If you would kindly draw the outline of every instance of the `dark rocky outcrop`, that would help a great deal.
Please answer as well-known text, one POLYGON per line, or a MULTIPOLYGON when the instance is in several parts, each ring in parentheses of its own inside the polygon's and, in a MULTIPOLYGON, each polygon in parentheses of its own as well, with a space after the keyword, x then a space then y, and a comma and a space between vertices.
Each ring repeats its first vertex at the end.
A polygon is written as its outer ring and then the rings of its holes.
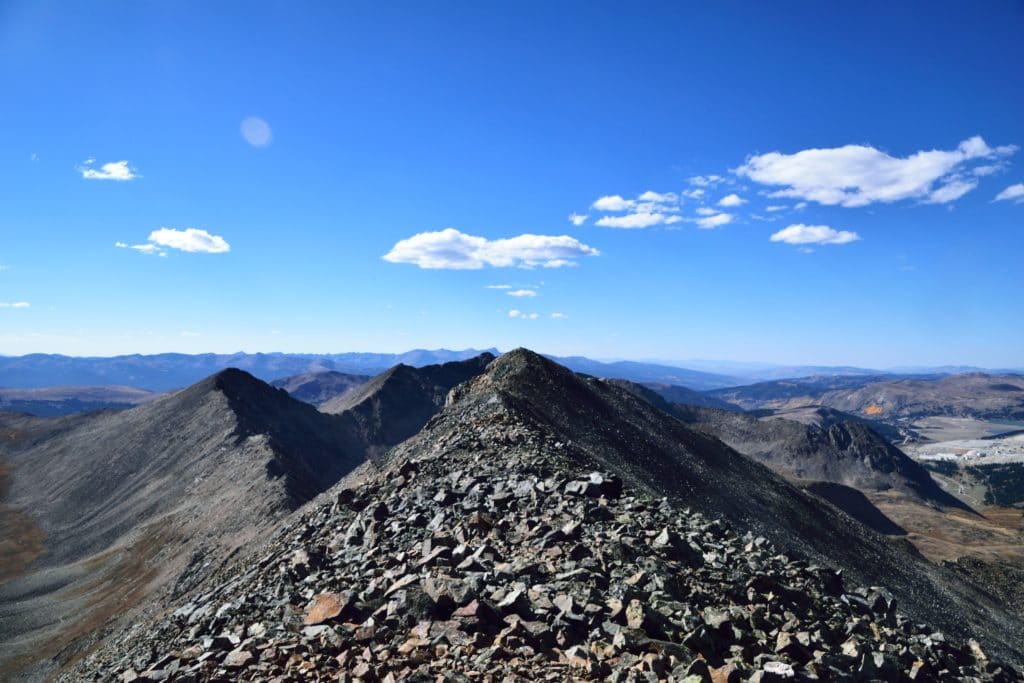
POLYGON ((495 357, 489 352, 471 359, 417 368, 408 365, 400 364, 379 375, 357 388, 323 404, 320 409, 326 413, 346 415, 363 435, 368 445, 371 457, 381 456, 389 448, 417 433, 442 406, 448 393, 454 386, 480 374, 495 357))

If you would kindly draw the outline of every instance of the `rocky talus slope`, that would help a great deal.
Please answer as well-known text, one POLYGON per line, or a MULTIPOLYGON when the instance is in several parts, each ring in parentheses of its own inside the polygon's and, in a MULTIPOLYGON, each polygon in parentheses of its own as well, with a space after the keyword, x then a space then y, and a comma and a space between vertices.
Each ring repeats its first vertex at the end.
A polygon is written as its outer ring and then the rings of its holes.
POLYGON ((493 362, 484 374, 452 391, 448 405, 422 432, 392 450, 379 464, 367 463, 315 502, 270 540, 171 605, 164 616, 120 633, 66 674, 65 680, 486 681, 509 680, 735 681, 832 680, 1020 680, 1014 668, 994 660, 1004 653, 1019 661, 1017 634, 996 605, 943 572, 927 575, 927 564, 788 484, 761 466, 698 434, 620 389, 578 377, 528 352, 516 351, 493 362), (779 542, 800 535, 805 559, 831 552, 846 572, 798 557, 779 542), (862 576, 892 576, 888 589, 856 586, 862 576), (738 473, 749 476, 747 498, 730 500, 738 473), (761 509, 785 494, 797 508, 769 513, 761 509), (795 509, 818 519, 780 529, 795 509), (673 452, 653 447, 671 434, 683 441, 673 452), (742 503, 764 523, 764 535, 741 511, 742 503), (853 572, 842 545, 863 559, 853 572), (674 481, 664 472, 687 465, 674 481), (942 592, 935 582, 952 581, 942 592))

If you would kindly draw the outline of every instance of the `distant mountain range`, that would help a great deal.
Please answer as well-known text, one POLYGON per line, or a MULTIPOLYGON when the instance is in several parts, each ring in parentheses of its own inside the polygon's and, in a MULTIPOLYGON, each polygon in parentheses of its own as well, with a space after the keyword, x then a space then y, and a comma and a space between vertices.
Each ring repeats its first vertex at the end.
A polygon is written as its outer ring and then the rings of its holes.
MULTIPOLYGON (((382 353, 296 354, 290 353, 180 354, 130 355, 107 357, 75 357, 52 354, 33 354, 14 357, 0 356, 0 388, 97 387, 126 386, 153 392, 162 392, 183 388, 221 370, 232 367, 244 370, 267 382, 298 376, 329 372, 366 377, 376 375, 398 364, 419 367, 469 359, 486 352, 498 355, 500 351, 493 349, 417 350, 396 354, 382 353)), ((693 367, 651 362, 623 361, 605 362, 579 356, 547 356, 574 371, 600 377, 614 377, 636 382, 683 386, 693 390, 702 391, 747 385, 758 381, 810 377, 849 377, 852 383, 864 385, 868 378, 903 379, 928 377, 977 370, 963 367, 919 368, 895 372, 840 366, 777 366, 755 363, 736 363, 693 361, 693 367)), ((988 371, 1004 374, 1011 371, 988 371)))
POLYGON ((821 405, 875 420, 890 422, 935 415, 989 419, 1024 420, 1024 377, 1012 374, 992 375, 978 372, 944 376, 900 376, 818 377, 772 381, 710 391, 708 395, 747 410, 771 409, 776 410, 821 405))
MULTIPOLYGON (((469 349, 456 351, 440 349, 436 350, 414 350, 399 354, 367 353, 345 353, 324 355, 273 353, 127 355, 111 357, 75 357, 47 354, 33 354, 17 357, 0 357, 0 386, 23 389, 62 386, 129 386, 156 392, 175 390, 192 384, 207 376, 231 367, 241 369, 266 382, 326 372, 367 377, 378 374, 398 364, 416 367, 465 360, 487 352, 498 356, 498 349, 483 350, 469 349)), ((626 378, 632 381, 682 385, 699 391, 744 384, 741 378, 662 365, 625 361, 605 363, 582 357, 551 358, 575 371, 597 376, 626 378)))
POLYGON ((970 373, 1003 374, 1017 374, 1024 373, 1024 367, 1006 368, 986 368, 978 366, 956 365, 928 366, 895 366, 882 369, 853 366, 809 365, 789 365, 758 362, 695 360, 668 361, 662 360, 653 360, 649 362, 676 367, 684 367, 703 372, 729 376, 741 379, 743 384, 780 379, 819 376, 891 376, 895 375, 928 376, 970 373))
POLYGON ((478 356, 485 351, 470 349, 459 351, 441 350, 414 350, 399 354, 372 353, 310 354, 269 353, 203 354, 194 355, 173 353, 150 355, 129 355, 109 357, 74 357, 50 354, 33 354, 16 357, 0 357, 0 387, 31 388, 62 386, 103 386, 122 385, 158 392, 180 389, 227 368, 241 369, 266 382, 308 373, 331 371, 351 375, 373 376, 397 364, 420 366, 462 360, 478 356))

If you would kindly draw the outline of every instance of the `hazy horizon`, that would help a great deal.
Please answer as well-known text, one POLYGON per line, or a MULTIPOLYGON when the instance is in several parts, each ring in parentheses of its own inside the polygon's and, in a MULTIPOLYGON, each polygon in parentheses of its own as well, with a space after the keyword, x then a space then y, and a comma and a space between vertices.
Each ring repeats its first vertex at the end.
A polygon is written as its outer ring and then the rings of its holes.
MULTIPOLYGON (((851 363, 792 363, 760 360, 695 358, 685 359, 608 356, 600 357, 577 353, 555 353, 540 349, 529 349, 545 355, 565 358, 578 357, 605 363, 630 362, 667 366, 718 374, 728 375, 730 366, 738 373, 802 367, 843 369, 859 369, 892 372, 952 368, 965 368, 986 370, 1024 372, 1024 365, 988 366, 971 363, 941 363, 930 365, 915 363, 902 363, 885 366, 874 366, 851 363)), ((16 358, 34 355, 50 355, 84 359, 106 359, 135 356, 145 357, 167 355, 201 356, 206 355, 228 356, 241 354, 248 355, 334 356, 347 354, 386 355, 400 355, 418 352, 436 353, 441 352, 461 353, 496 351, 501 354, 520 347, 501 348, 493 346, 442 347, 404 347, 398 350, 358 350, 311 352, 303 351, 247 350, 185 352, 172 350, 143 353, 103 354, 34 353, 22 354, 0 354, 4 358, 16 358)))

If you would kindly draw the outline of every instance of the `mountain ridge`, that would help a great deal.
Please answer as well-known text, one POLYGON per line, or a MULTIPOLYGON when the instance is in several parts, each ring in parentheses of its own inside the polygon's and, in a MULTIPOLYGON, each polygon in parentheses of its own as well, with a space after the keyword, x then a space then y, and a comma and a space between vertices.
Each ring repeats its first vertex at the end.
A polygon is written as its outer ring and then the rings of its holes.
POLYGON ((836 665, 841 672, 911 671, 913 657, 887 659, 867 643, 904 639, 923 644, 936 625, 951 634, 935 640, 977 638, 988 655, 968 658, 958 645, 951 660, 918 651, 937 674, 940 668, 975 667, 992 656, 1021 662, 1021 625, 990 598, 946 569, 925 562, 907 544, 880 537, 825 502, 794 487, 760 465, 609 382, 582 377, 539 356, 517 349, 494 360, 485 371, 449 392, 444 408, 418 433, 376 461, 362 465, 255 553, 218 573, 213 594, 201 588, 168 606, 168 615, 110 643, 71 674, 104 671, 129 676, 148 670, 201 672, 203 677, 301 675, 305 678, 437 676, 436 662, 452 671, 486 671, 498 678, 544 672, 561 680, 576 676, 591 680, 646 662, 678 678, 733 664, 725 680, 758 675, 757 681, 812 665, 810 651, 788 646, 796 629, 827 629, 796 617, 811 605, 828 603, 843 616, 827 627, 828 635, 809 636, 830 658, 816 660, 809 672, 836 665), (771 634, 730 651, 715 631, 728 621, 743 630, 762 623, 771 634), (791 588, 795 581, 821 581, 817 594, 791 588), (887 586, 898 603, 883 588, 849 592, 842 585, 887 586), (764 600, 770 605, 750 618, 747 611, 764 600), (695 577, 714 577, 709 585, 690 585, 695 577), (779 634, 789 618, 790 639, 779 634), (877 604, 879 620, 866 623, 877 604))

